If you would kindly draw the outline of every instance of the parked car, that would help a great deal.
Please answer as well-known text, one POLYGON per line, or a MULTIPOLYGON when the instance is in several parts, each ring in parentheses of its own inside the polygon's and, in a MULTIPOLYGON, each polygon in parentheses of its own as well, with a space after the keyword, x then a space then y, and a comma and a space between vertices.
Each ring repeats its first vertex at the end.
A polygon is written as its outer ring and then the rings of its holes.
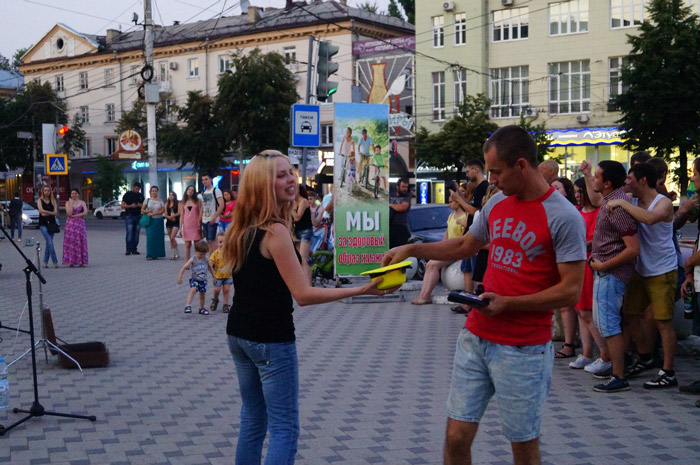
POLYGON ((113 219, 122 218, 125 216, 125 212, 121 208, 121 201, 117 200, 113 200, 108 202, 102 206, 95 209, 94 212, 94 216, 99 219, 102 219, 106 217, 113 218, 113 219))
MULTIPOLYGON (((27 202, 23 202, 22 215, 23 227, 38 227, 39 213, 37 209, 27 202)), ((9 201, 2 201, 6 214, 9 208, 9 201)), ((8 217, 5 224, 9 227, 9 217, 8 217)))
MULTIPOLYGON (((411 235, 409 243, 424 242, 437 242, 443 240, 447 227, 447 219, 452 212, 448 205, 444 204, 430 204, 426 205, 413 205, 409 211, 408 220, 411 235)), ((418 268, 416 272, 415 278, 422 280, 425 272, 426 260, 420 259, 418 262, 418 268)))

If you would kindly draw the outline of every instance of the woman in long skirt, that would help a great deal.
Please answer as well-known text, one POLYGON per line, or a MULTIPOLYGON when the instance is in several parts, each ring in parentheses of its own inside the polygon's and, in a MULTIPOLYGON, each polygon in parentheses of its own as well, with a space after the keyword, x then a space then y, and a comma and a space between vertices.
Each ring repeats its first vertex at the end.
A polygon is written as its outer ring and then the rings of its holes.
POLYGON ((88 212, 86 204, 79 197, 79 192, 77 188, 71 189, 70 198, 65 205, 65 209, 67 217, 66 221, 63 248, 62 263, 71 267, 78 266, 82 267, 88 265, 88 250, 86 228, 84 218, 88 212))
POLYGON ((142 214, 146 214, 151 217, 150 223, 146 230, 146 240, 147 260, 151 260, 165 257, 164 226, 164 202, 158 196, 159 190, 157 186, 152 186, 149 192, 150 196, 146 203, 142 207, 142 214))

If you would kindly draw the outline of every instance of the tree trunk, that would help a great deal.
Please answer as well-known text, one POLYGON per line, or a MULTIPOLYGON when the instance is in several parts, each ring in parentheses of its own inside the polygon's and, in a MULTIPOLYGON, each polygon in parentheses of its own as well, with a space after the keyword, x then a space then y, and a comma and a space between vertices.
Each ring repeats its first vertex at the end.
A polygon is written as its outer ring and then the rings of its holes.
POLYGON ((687 156, 687 152, 685 147, 679 147, 679 160, 680 170, 679 174, 680 194, 683 197, 685 197, 687 193, 688 181, 687 156))

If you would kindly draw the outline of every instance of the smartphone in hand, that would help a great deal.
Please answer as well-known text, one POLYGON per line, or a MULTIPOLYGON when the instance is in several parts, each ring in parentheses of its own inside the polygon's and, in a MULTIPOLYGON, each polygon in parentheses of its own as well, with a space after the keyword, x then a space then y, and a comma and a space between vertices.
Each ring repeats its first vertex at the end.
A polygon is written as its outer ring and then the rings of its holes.
POLYGON ((483 299, 477 295, 470 293, 462 291, 451 291, 448 296, 448 301, 468 305, 474 308, 485 307, 489 304, 489 299, 483 299))

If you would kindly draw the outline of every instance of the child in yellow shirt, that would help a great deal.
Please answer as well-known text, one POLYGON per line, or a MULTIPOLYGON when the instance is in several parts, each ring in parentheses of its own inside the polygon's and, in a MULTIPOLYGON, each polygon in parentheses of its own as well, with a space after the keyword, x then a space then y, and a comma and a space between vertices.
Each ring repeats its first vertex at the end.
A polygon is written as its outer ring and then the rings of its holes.
POLYGON ((230 290, 233 283, 231 271, 226 272, 223 268, 223 262, 222 249, 225 234, 221 232, 216 235, 216 248, 211 254, 209 260, 214 271, 214 277, 215 281, 214 288, 214 293, 210 308, 211 311, 215 311, 218 306, 219 301, 218 297, 223 287, 223 297, 224 303, 222 309, 222 313, 228 313, 230 308, 230 290))

